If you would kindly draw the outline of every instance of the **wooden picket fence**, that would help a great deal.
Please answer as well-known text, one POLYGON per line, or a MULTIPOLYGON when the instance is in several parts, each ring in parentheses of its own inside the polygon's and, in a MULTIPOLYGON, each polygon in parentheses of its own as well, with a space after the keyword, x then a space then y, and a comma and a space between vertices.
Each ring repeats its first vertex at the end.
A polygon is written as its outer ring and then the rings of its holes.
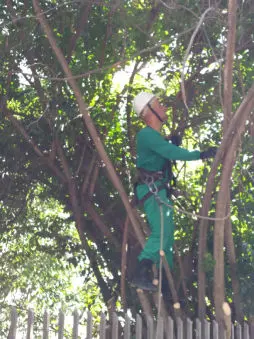
MULTIPOLYGON (((150 317, 143 318, 138 314, 134 320, 127 315, 123 318, 113 313, 110 322, 103 313, 99 323, 95 324, 94 320, 90 312, 87 312, 85 321, 80 322, 80 316, 78 312, 74 310, 71 321, 71 327, 66 331, 66 315, 60 310, 57 320, 52 328, 50 324, 50 316, 48 312, 45 312, 41 320, 41 325, 36 324, 36 331, 34 331, 35 317, 33 310, 28 310, 26 320, 23 319, 21 324, 16 308, 12 307, 11 313, 10 326, 5 338, 10 339, 33 339, 37 338, 46 339, 56 338, 59 339, 67 338, 76 339, 120 339, 178 339, 220 339, 222 338, 229 339, 229 335, 219 333, 219 327, 216 321, 210 322, 206 321, 202 322, 198 319, 192 321, 188 318, 184 320, 179 318, 174 321, 170 316, 167 319, 159 318, 157 322, 150 317)), ((237 324, 232 325, 232 329, 230 339, 254 339, 254 323, 244 323, 243 325, 237 324)))

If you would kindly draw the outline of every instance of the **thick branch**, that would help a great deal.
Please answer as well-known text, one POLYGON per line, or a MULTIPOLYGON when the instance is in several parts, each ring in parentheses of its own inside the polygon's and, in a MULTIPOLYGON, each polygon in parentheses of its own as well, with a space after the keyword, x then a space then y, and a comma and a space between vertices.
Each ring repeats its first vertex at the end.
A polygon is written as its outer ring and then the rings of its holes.
POLYGON ((92 156, 87 173, 85 175, 82 186, 81 193, 81 198, 83 199, 85 194, 87 191, 89 184, 91 180, 91 177, 95 168, 96 165, 97 155, 95 152, 92 156))
POLYGON ((112 34, 112 19, 115 12, 120 4, 120 2, 116 1, 116 3, 112 5, 108 15, 108 20, 107 27, 105 33, 105 37, 104 37, 101 50, 102 50, 99 64, 101 68, 103 66, 105 57, 105 52, 107 44, 108 37, 109 38, 112 34))
MULTIPOLYGON (((208 215, 213 189, 214 191, 214 179, 217 173, 217 169, 223 158, 225 153, 230 147, 236 134, 241 126, 244 126, 247 119, 254 105, 254 83, 248 92, 248 93, 244 99, 236 112, 230 121, 228 128, 224 135, 220 148, 219 148, 213 163, 211 171, 209 175, 206 187, 206 191, 203 200, 203 204, 201 214, 205 216, 208 215)), ((203 319, 205 315, 205 274, 203 268, 203 263, 204 257, 206 250, 206 245, 207 233, 208 221, 202 218, 200 222, 199 241, 199 265, 198 276, 199 294, 198 298, 199 306, 199 315, 200 319, 203 319)))
POLYGON ((127 101, 126 110, 126 114, 127 130, 127 134, 129 142, 130 152, 132 159, 133 160, 135 156, 134 152, 135 146, 134 148, 135 144, 131 134, 131 119, 130 114, 132 109, 132 105, 131 103, 132 99, 132 95, 131 90, 135 76, 140 69, 139 67, 138 69, 139 61, 136 61, 131 75, 129 80, 128 89, 127 101))
POLYGON ((125 285, 126 275, 127 255, 128 247, 127 241, 128 243, 128 231, 129 219, 127 215, 124 225, 124 230, 122 242, 122 247, 121 266, 121 300, 122 306, 125 311, 127 310, 126 297, 125 285))
POLYGON ((87 212, 90 216, 98 228, 102 233, 105 237, 107 237, 110 242, 114 245, 116 249, 120 251, 120 245, 117 239, 111 233, 109 229, 104 223, 101 218, 99 214, 97 213, 92 204, 89 200, 86 200, 85 204, 85 208, 87 212))
POLYGON ((224 96, 223 100, 224 110, 224 130, 226 130, 229 122, 232 110, 232 89, 233 67, 233 62, 235 50, 236 26, 236 9, 237 7, 236 0, 229 0, 228 11, 228 35, 227 40, 226 61, 224 71, 224 96))
POLYGON ((95 189, 96 182, 98 178, 100 170, 100 168, 98 162, 97 162, 95 167, 94 170, 93 175, 90 181, 90 185, 88 193, 89 198, 90 197, 92 197, 95 189))
POLYGON ((228 260, 230 267, 230 271, 232 284, 233 296, 234 308, 236 316, 236 320, 240 323, 244 322, 243 321, 243 316, 241 308, 240 295, 240 286, 237 271, 236 257, 234 244, 233 237, 233 232, 231 220, 228 219, 225 224, 225 243, 228 260))
POLYGON ((71 57, 75 48, 77 41, 81 34, 84 30, 87 24, 90 11, 93 4, 94 0, 92 0, 88 2, 87 6, 83 6, 82 12, 80 18, 80 20, 78 24, 76 29, 76 33, 72 36, 69 45, 69 49, 68 53, 67 62, 69 63, 71 59, 71 57))
POLYGON ((71 204, 74 217, 76 224, 77 229, 82 245, 88 256, 95 275, 97 279, 103 295, 105 303, 110 299, 111 295, 111 291, 110 291, 101 274, 97 264, 97 261, 92 252, 92 251, 88 245, 84 232, 83 232, 85 220, 77 197, 77 191, 76 186, 74 181, 69 167, 63 151, 59 141, 57 139, 57 150, 61 160, 67 178, 71 204))
MULTIPOLYGON (((213 250, 215 262, 214 269, 213 289, 215 308, 217 322, 221 323, 223 319, 223 314, 222 305, 225 299, 225 286, 224 279, 225 281, 224 256, 224 228, 225 220, 216 220, 214 228, 214 250, 213 250)), ((235 162, 236 154, 236 143, 233 143, 225 159, 225 165, 222 172, 221 179, 221 186, 218 195, 216 206, 216 218, 222 218, 226 215, 228 200, 229 181, 231 177, 233 167, 235 162)))
POLYGON ((41 25, 46 35, 55 54, 65 73, 76 97, 79 107, 81 113, 82 113, 84 121, 91 136, 94 142, 96 148, 100 156, 106 167, 112 182, 119 193, 130 219, 136 234, 139 241, 143 246, 144 240, 138 224, 133 214, 128 198, 121 182, 117 175, 113 166, 107 154, 96 130, 85 103, 83 99, 83 96, 76 82, 73 78, 72 72, 70 70, 62 52, 58 47, 54 36, 51 29, 46 20, 46 19, 41 10, 38 3, 38 0, 33 0, 33 4, 36 14, 37 18, 41 25))
MULTIPOLYGON (((218 196, 217 200, 216 209, 216 218, 218 218, 215 223, 214 230, 214 256, 215 260, 214 273, 214 294, 216 317, 218 321, 223 321, 223 313, 221 307, 225 299, 224 294, 224 227, 225 221, 220 219, 226 215, 228 204, 229 194, 230 180, 233 168, 235 163, 236 157, 236 152, 240 144, 241 136, 245 129, 245 123, 248 117, 246 116, 239 128, 224 160, 223 169, 221 179, 221 185, 218 196)), ((249 114, 253 108, 254 102, 254 98, 246 110, 249 114)))
POLYGON ((63 183, 67 182, 65 177, 61 172, 54 164, 52 160, 48 157, 44 155, 38 146, 34 141, 28 134, 24 128, 8 109, 6 109, 6 114, 9 120, 11 121, 13 125, 19 132, 24 138, 27 142, 27 143, 31 145, 34 151, 43 161, 56 175, 63 183))
MULTIPOLYGON (((228 34, 227 43, 226 60, 224 72, 224 96, 223 100, 224 118, 224 123, 223 128, 225 133, 229 124, 230 118, 232 114, 232 90, 233 68, 233 61, 235 49, 236 21, 236 6, 237 8, 236 0, 229 0, 228 7, 228 34)), ((215 261, 213 290, 215 307, 216 318, 219 324, 223 324, 224 318, 222 307, 223 303, 225 300, 225 287, 224 283, 225 279, 224 258, 224 230, 225 220, 216 220, 214 228, 214 257, 215 261)), ((228 205, 229 195, 230 180, 233 168, 236 158, 236 152, 238 144, 240 141, 240 135, 236 135, 223 161, 223 166, 221 178, 221 184, 216 205, 216 218, 223 218, 226 214, 228 205)))

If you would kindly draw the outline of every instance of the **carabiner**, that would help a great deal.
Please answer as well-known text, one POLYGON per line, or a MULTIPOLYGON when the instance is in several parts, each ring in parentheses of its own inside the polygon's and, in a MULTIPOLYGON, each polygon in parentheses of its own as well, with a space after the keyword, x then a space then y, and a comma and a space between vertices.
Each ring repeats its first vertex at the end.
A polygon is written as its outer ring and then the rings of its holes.
POLYGON ((151 193, 153 193, 155 195, 159 194, 158 193, 158 188, 154 182, 150 183, 152 184, 148 184, 148 187, 151 193))

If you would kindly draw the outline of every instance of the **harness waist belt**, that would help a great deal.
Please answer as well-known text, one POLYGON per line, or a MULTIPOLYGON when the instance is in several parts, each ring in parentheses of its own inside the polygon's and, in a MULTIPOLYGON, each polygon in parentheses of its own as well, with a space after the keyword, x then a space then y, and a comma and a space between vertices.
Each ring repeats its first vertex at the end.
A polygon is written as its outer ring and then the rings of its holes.
MULTIPOLYGON (((137 179, 134 185, 134 198, 132 202, 132 206, 143 205, 145 201, 149 198, 154 194, 153 192, 149 190, 141 199, 138 199, 136 189, 137 191, 137 185, 142 184, 146 184, 148 187, 156 182, 156 181, 164 179, 164 175, 163 171, 149 171, 145 169, 141 168, 137 168, 137 179)), ((160 184, 159 184, 157 188, 158 192, 162 190, 163 189, 167 189, 168 191, 168 186, 165 182, 160 184)))
MULTIPOLYGON (((150 191, 149 191, 140 199, 138 199, 136 191, 136 188, 135 190, 135 194, 133 200, 132 199, 131 204, 134 208, 134 206, 143 205, 145 201, 149 198, 155 194, 150 191)), ((158 187, 158 192, 162 190, 163 189, 167 189, 167 188, 166 184, 163 184, 158 187)))
POLYGON ((138 168, 137 171, 137 182, 140 184, 145 184, 149 185, 149 184, 153 183, 158 180, 162 180, 164 178, 163 171, 149 171, 142 168, 138 168))

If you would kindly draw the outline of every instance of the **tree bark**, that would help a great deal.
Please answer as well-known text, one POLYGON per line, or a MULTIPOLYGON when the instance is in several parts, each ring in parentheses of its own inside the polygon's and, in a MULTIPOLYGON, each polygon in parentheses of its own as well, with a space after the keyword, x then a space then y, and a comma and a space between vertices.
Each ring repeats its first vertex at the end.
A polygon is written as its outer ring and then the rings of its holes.
POLYGON ((228 219, 225 224, 225 244, 228 260, 230 267, 231 278, 232 284, 233 296, 234 308, 236 320, 239 324, 243 322, 243 316, 241 306, 240 291, 240 287, 239 280, 237 274, 237 267, 235 249, 234 245, 233 236, 232 224, 230 219, 228 219))
MULTIPOLYGON (((236 20, 236 9, 237 7, 236 0, 229 0, 228 5, 228 33, 227 40, 226 61, 224 71, 224 89, 223 104, 224 116, 223 133, 227 131, 231 115, 232 115, 232 91, 233 69, 233 61, 235 50, 236 20)), ((224 230, 225 220, 216 220, 214 228, 214 257, 215 261, 214 272, 214 280, 213 289, 215 308, 216 318, 220 326, 223 326, 224 318, 224 313, 222 307, 225 300, 225 279, 224 256, 224 230)), ((223 166, 221 178, 221 184, 216 205, 216 218, 223 218, 226 214, 229 203, 230 191, 229 193, 230 180, 236 157, 237 143, 237 137, 232 144, 228 152, 223 160, 223 166)))
POLYGON ((215 307, 216 317, 218 323, 222 322, 224 318, 223 310, 222 309, 222 305, 225 299, 224 272, 224 227, 225 221, 220 218, 226 217, 227 207, 227 201, 229 185, 229 180, 230 180, 235 158, 236 157, 231 153, 235 153, 235 145, 232 145, 225 159, 225 165, 223 166, 223 170, 221 178, 221 185, 218 196, 216 206, 216 218, 220 219, 215 222, 214 231, 214 256, 215 262, 214 271, 213 290, 215 307))
MULTIPOLYGON (((240 128, 245 125, 245 123, 253 108, 254 104, 254 82, 234 115, 231 119, 228 127, 224 134, 222 142, 218 150, 212 166, 212 168, 208 178, 205 194, 203 200, 203 204, 201 212, 201 215, 206 216, 208 215, 212 194, 214 187, 214 179, 217 173, 217 168, 221 162, 227 149, 229 149, 232 142, 237 133, 239 134, 240 128)), ((208 225, 208 220, 202 218, 200 221, 198 253, 198 284, 199 288, 198 293, 198 314, 200 319, 204 319, 206 306, 205 305, 205 284, 206 286, 205 274, 203 268, 203 263, 204 257, 206 250, 206 244, 208 225)))
POLYGON ((39 5, 38 0, 33 0, 33 4, 36 16, 42 27, 56 56, 64 71, 68 79, 68 81, 73 91, 77 101, 80 111, 82 114, 85 123, 97 150, 107 169, 110 178, 117 191, 118 191, 121 198, 128 214, 138 239, 142 246, 144 245, 144 236, 143 236, 138 223, 134 216, 132 209, 125 191, 123 186, 119 178, 116 173, 114 168, 106 152, 94 125, 89 113, 81 92, 76 82, 73 78, 73 75, 63 54, 59 47, 57 45, 56 40, 48 23, 39 5))
POLYGON ((75 179, 74 179, 69 167, 59 140, 56 139, 56 145, 58 154, 62 164, 65 175, 67 179, 68 190, 70 195, 70 199, 71 207, 76 225, 77 230, 81 241, 82 246, 88 256, 95 275, 101 290, 105 303, 106 305, 111 296, 111 291, 106 283, 103 278, 97 264, 96 258, 93 253, 87 242, 84 232, 84 228, 85 222, 84 218, 83 211, 79 203, 78 194, 75 179))
POLYGON ((215 223, 214 230, 214 256, 215 260, 214 275, 214 296, 216 316, 218 322, 220 323, 224 321, 223 317, 222 306, 224 299, 224 232, 224 228, 225 220, 218 220, 226 215, 228 200, 227 200, 230 181, 231 175, 235 161, 236 155, 236 151, 240 143, 241 136, 245 129, 245 124, 248 117, 254 105, 254 98, 253 96, 242 115, 241 123, 239 123, 238 130, 232 142, 228 152, 224 160, 223 169, 221 179, 221 185, 217 200, 216 209, 216 218, 218 218, 215 223))
POLYGON ((227 39, 226 60, 224 70, 224 91, 223 96, 224 124, 223 126, 225 132, 229 123, 232 112, 232 92, 233 70, 233 63, 235 51, 236 24, 236 15, 237 5, 236 0, 228 0, 228 34, 227 39))

